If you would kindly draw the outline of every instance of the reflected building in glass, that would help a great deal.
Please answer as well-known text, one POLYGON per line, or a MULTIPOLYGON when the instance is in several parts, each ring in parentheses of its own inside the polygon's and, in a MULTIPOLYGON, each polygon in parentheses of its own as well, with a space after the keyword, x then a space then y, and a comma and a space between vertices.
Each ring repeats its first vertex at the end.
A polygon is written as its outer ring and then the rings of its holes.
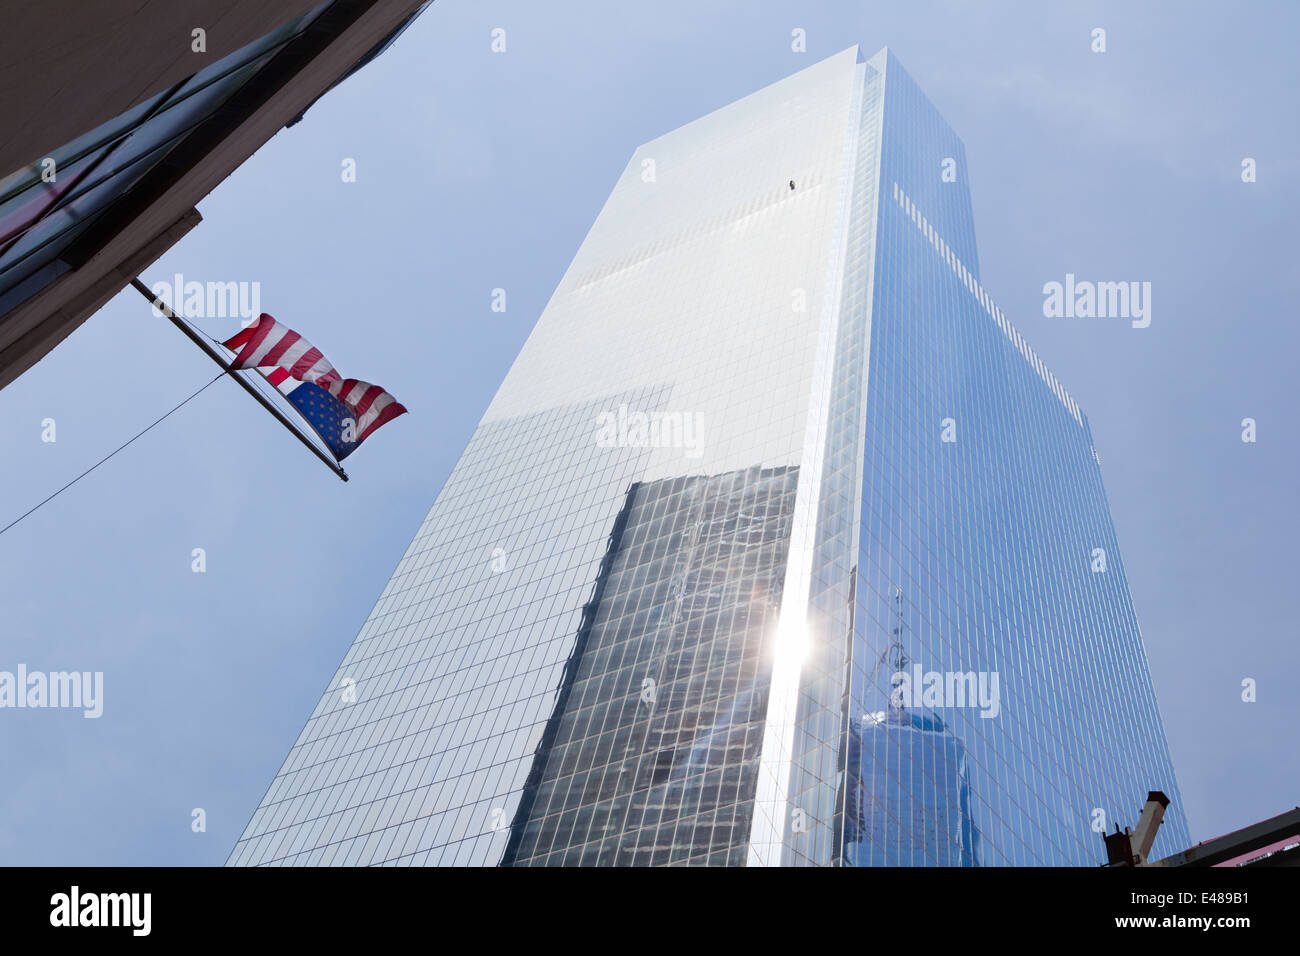
POLYGON ((235 865, 877 865, 1102 864, 1100 832, 1159 788, 1174 798, 1157 842, 1168 851, 1190 842, 1086 417, 980 285, 963 144, 887 50, 863 62, 855 47, 637 148, 425 520, 230 856, 235 865))

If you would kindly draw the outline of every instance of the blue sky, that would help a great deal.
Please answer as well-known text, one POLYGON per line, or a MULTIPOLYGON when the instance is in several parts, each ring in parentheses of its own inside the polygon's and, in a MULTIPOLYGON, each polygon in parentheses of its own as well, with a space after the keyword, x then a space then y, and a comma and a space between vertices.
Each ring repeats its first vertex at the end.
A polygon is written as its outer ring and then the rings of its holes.
MULTIPOLYGON (((636 145, 858 42, 867 55, 888 44, 966 143, 983 283, 1089 416, 1194 839, 1206 839, 1300 804, 1294 735, 1300 716, 1294 563, 1299 435, 1293 397, 1300 273, 1295 267, 1299 140, 1292 42, 1300 27, 1300 7, 1280 4, 725 3, 549 4, 438 0, 389 51, 276 137, 199 206, 205 221, 142 277, 261 282, 262 307, 318 344, 345 374, 383 383, 411 410, 351 457, 344 486, 231 383, 224 381, 0 539, 5 604, 0 669, 104 671, 104 716, 88 721, 75 711, 0 711, 0 863, 219 864, 226 858, 636 145), (1071 272, 1083 278, 1151 281, 1152 324, 1043 318, 1042 286, 1071 272), (1107 53, 1090 52, 1092 28, 1107 29, 1107 53), (1258 442, 1240 441, 1242 418, 1257 419, 1258 442), (1242 158, 1257 159, 1258 182, 1241 182, 1242 158), (507 53, 489 51, 494 27, 506 29, 507 53), (807 54, 790 51, 792 29, 807 31, 807 54), (490 311, 492 289, 507 289, 507 312, 490 311), (207 573, 191 572, 191 550, 206 549, 207 573), (357 183, 341 182, 343 159, 356 159, 357 183), (1241 701, 1243 678, 1259 682, 1256 702, 1241 701), (207 832, 191 831, 192 809, 205 809, 207 832)), ((211 363, 128 289, 0 396, 0 525, 7 523, 212 377, 211 363), (41 442, 42 419, 56 419, 57 442, 41 442)), ((224 337, 237 322, 208 319, 205 330, 224 337)))

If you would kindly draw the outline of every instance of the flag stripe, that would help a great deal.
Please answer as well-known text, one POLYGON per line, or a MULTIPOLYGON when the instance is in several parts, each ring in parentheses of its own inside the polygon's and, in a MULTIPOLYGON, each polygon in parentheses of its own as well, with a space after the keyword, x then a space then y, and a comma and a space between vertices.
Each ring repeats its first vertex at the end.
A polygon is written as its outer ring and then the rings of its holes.
POLYGON ((263 314, 260 318, 250 337, 243 347, 236 361, 240 367, 256 367, 260 364, 256 359, 265 353, 269 347, 266 341, 279 324, 268 315, 263 314))
POLYGON ((273 342, 258 362, 258 366, 267 365, 275 365, 285 367, 292 367, 293 359, 311 347, 299 334, 291 330, 285 329, 283 334, 277 341, 273 342), (292 356, 286 356, 292 351, 292 356))
POLYGON ((243 328, 233 336, 220 344, 232 351, 237 351, 251 338, 253 326, 248 326, 243 328))
POLYGON ((307 381, 317 381, 332 372, 333 368, 318 349, 309 346, 291 367, 289 372, 295 377, 307 381))
POLYGON ((260 334, 255 334, 252 341, 246 346, 244 352, 249 356, 245 361, 250 367, 260 367, 266 365, 274 365, 278 363, 267 358, 287 336, 293 336, 296 341, 298 336, 277 322, 273 322, 260 334))
POLYGON ((237 368, 263 368, 272 366, 283 367, 297 380, 326 384, 339 378, 338 373, 320 351, 298 333, 283 326, 267 314, 263 314, 255 325, 243 330, 223 343, 228 349, 239 351, 233 366, 237 368))
POLYGON ((366 410, 354 409, 357 419, 357 426, 358 434, 362 434, 393 400, 392 396, 380 389, 381 394, 369 403, 366 410))
POLYGON ((370 424, 358 433, 358 444, 380 427, 395 418, 407 412, 406 408, 388 396, 389 402, 370 424))
POLYGON ((371 385, 363 394, 360 399, 356 402, 355 407, 356 412, 360 415, 364 415, 378 402, 385 397, 389 402, 393 398, 385 392, 381 387, 371 385))

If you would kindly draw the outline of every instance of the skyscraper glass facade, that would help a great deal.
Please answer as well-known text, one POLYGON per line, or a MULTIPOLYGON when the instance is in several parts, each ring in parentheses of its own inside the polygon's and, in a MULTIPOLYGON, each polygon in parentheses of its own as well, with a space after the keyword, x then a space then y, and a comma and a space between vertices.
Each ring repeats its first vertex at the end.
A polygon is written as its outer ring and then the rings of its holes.
POLYGON ((861 62, 855 47, 642 146, 635 153, 402 560, 232 853, 231 864, 413 865, 782 864, 904 865, 1099 864, 1105 855, 1097 825, 1134 813, 1152 788, 1174 798, 1156 849, 1190 842, 1085 416, 980 286, 963 145, 887 50, 861 62))

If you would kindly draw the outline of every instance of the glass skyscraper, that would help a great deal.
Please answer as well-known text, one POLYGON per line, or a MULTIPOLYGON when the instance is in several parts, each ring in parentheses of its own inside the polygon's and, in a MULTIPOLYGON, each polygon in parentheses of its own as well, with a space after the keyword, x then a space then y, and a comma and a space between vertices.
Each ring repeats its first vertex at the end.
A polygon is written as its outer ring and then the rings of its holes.
POLYGON ((412 865, 895 865, 1100 864, 1106 858, 1099 830, 1132 820, 1153 788, 1173 797, 1155 853, 1190 842, 1086 417, 981 286, 963 144, 887 50, 863 62, 854 47, 638 148, 427 516, 232 853, 231 864, 412 865))

